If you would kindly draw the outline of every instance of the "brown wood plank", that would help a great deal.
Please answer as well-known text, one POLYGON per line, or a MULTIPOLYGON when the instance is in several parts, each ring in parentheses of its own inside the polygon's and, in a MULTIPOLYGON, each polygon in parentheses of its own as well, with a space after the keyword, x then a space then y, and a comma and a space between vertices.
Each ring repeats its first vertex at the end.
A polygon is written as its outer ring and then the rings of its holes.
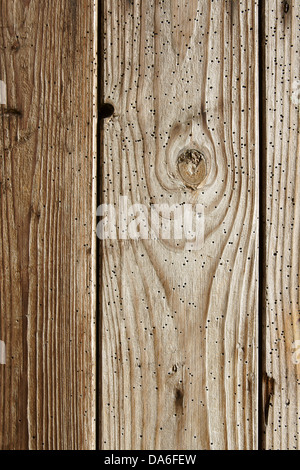
POLYGON ((8 0, 0 0, 0 79, 7 85, 7 103, 0 106, 0 182, 1 186, 0 273, 0 340, 6 344, 6 365, 0 365, 0 449, 82 449, 95 447, 95 240, 94 232, 95 212, 95 174, 96 62, 95 57, 97 40, 96 19, 96 5, 93 0, 8 0))
POLYGON ((110 228, 114 237, 103 241, 101 258, 102 308, 102 378, 100 446, 105 449, 257 449, 258 409, 257 345, 258 227, 258 11, 256 1, 213 1, 201 0, 168 2, 157 0, 139 1, 106 0, 103 4, 104 66, 103 100, 115 106, 114 115, 105 121, 102 142, 102 203, 109 204, 119 213, 120 195, 128 197, 128 204, 143 204, 147 212, 141 224, 147 229, 152 204, 202 205, 204 209, 205 240, 198 250, 187 248, 187 240, 165 240, 159 233, 158 240, 130 239, 119 222, 110 228))
POLYGON ((265 96, 266 104, 265 127, 265 144, 266 154, 265 177, 266 181, 264 199, 266 211, 265 216, 265 234, 266 238, 265 257, 265 276, 264 295, 265 303, 264 336, 265 355, 263 359, 264 385, 263 447, 267 449, 291 450, 300 448, 300 337, 299 282, 300 197, 299 190, 299 156, 300 65, 299 55, 300 39, 300 3, 296 0, 283 1, 275 0, 271 2, 265 2, 264 23, 265 45, 265 96))

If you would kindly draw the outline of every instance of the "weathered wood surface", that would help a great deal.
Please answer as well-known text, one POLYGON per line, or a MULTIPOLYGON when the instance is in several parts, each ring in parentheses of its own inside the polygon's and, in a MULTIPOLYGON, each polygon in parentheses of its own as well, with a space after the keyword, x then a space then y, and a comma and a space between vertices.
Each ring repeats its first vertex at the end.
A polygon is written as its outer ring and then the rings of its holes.
POLYGON ((258 104, 258 9, 254 0, 103 1, 103 101, 114 104, 115 112, 103 125, 99 159, 102 163, 101 201, 119 207, 119 196, 128 196, 128 205, 142 203, 149 211, 152 204, 204 205, 205 242, 196 250, 184 240, 128 240, 123 223, 121 239, 105 240, 101 246, 101 313, 99 411, 96 416, 95 222, 96 208, 96 81, 97 5, 91 0, 21 0, 0 1, 0 198, 1 218, 0 241, 0 363, 5 342, 6 364, 0 364, 0 449, 74 449, 95 448, 97 424, 101 449, 256 449, 259 444, 266 449, 299 449, 299 374, 300 352, 299 307, 299 105, 300 94, 299 31, 300 5, 296 0, 264 2, 261 20, 264 41, 259 46, 265 65, 260 84, 264 101, 258 104), (263 325, 261 343, 263 390, 258 389, 258 195, 260 191, 263 213, 261 257, 263 325), (263 132, 261 154, 262 185, 259 189, 258 133, 263 132), (262 416, 258 410, 258 395, 262 395, 262 416), (263 442, 258 443, 259 423, 263 442), (258 127, 259 111, 263 128, 258 127))
POLYGON ((96 27, 96 7, 93 0, 8 0, 0 0, 0 78, 7 86, 7 103, 0 106, 1 220, 0 237, 0 340, 6 343, 6 365, 0 365, 0 449, 76 449, 93 448, 95 443, 95 237, 93 233, 95 218, 95 151, 96 27))
POLYGON ((257 361, 258 333, 258 116, 258 15, 256 1, 138 1, 106 0, 103 5, 104 63, 104 101, 114 104, 114 115, 105 121, 102 143, 102 202, 112 204, 118 211, 119 195, 128 196, 128 204, 143 204, 149 209, 151 204, 203 204, 205 211, 205 242, 199 250, 185 250, 185 244, 171 240, 131 240, 110 239, 103 242, 101 260, 102 300, 102 333, 101 342, 102 378, 100 446, 105 449, 257 449, 258 411, 257 407, 258 387, 257 361), (199 166, 190 167, 190 158, 177 160, 182 150, 197 149, 205 158, 205 168, 199 166))
POLYGON ((300 3, 296 0, 287 1, 275 0, 271 2, 265 2, 265 22, 264 26, 265 42, 265 101, 265 155, 266 161, 264 178, 266 182, 264 198, 265 210, 265 232, 266 244, 264 273, 265 277, 264 294, 266 308, 264 321, 263 354, 264 379, 269 385, 269 393, 264 393, 263 444, 264 449, 300 449, 300 346, 299 291, 299 249, 300 229, 299 158, 300 154, 299 137, 300 95, 300 62, 299 58, 300 36, 300 3))

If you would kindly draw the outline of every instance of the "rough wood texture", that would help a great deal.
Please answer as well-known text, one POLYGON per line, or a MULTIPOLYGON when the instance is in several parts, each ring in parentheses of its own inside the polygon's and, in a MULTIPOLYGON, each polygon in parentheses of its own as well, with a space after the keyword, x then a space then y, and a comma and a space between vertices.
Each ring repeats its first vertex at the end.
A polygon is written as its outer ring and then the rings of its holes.
POLYGON ((104 240, 102 254, 102 397, 101 447, 107 449, 257 449, 257 402, 258 390, 257 363, 258 197, 258 51, 257 6, 255 1, 212 1, 202 0, 165 2, 157 0, 139 1, 106 0, 104 4, 104 101, 114 104, 115 114, 105 122, 103 137, 102 202, 113 204, 118 209, 119 195, 128 196, 128 205, 139 202, 149 209, 151 204, 203 204, 205 211, 205 243, 198 251, 184 249, 185 244, 174 240, 104 240), (183 151, 197 150, 194 162, 188 155, 185 168, 183 151), (206 170, 200 167, 201 151, 205 158, 206 170))
POLYGON ((266 306, 264 330, 264 373, 266 389, 264 400, 263 447, 267 449, 300 449, 300 340, 299 297, 299 248, 300 230, 299 157, 300 63, 299 57, 300 37, 300 4, 298 0, 287 1, 275 0, 271 2, 265 2, 265 21, 264 28, 266 49, 265 54, 265 97, 266 101, 265 134, 266 163, 265 172, 266 187, 264 196, 266 212, 265 217, 266 244, 265 261, 265 287, 264 291, 266 306))
POLYGON ((82 449, 95 447, 95 334, 94 301, 95 267, 93 225, 95 221, 95 97, 96 7, 93 0, 8 0, 0 2, 0 77, 7 85, 7 105, 1 105, 0 132, 1 235, 0 256, 0 339, 6 343, 6 365, 0 365, 0 449, 82 449))

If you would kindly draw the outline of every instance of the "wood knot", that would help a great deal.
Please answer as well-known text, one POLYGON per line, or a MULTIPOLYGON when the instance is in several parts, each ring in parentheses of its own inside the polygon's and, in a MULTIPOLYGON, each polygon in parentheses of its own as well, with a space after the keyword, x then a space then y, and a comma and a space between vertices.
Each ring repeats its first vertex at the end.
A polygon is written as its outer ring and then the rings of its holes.
POLYGON ((20 47, 20 42, 17 40, 12 44, 11 49, 12 51, 17 52, 19 51, 20 47))
POLYGON ((19 117, 17 116, 22 116, 22 112, 14 108, 4 108, 0 111, 0 115, 3 116, 9 117, 10 116, 14 116, 19 117))
POLYGON ((176 407, 181 408, 183 408, 183 402, 184 396, 183 391, 178 388, 175 391, 175 399, 176 407))
POLYGON ((268 424, 268 420, 270 408, 272 405, 271 401, 274 394, 274 390, 275 384, 274 378, 269 376, 266 372, 263 377, 264 400, 264 407, 265 423, 266 427, 268 424))
POLYGON ((185 185, 191 189, 196 190, 199 186, 205 179, 207 175, 207 163, 203 153, 195 149, 189 149, 181 153, 177 161, 177 165, 178 171, 185 185))

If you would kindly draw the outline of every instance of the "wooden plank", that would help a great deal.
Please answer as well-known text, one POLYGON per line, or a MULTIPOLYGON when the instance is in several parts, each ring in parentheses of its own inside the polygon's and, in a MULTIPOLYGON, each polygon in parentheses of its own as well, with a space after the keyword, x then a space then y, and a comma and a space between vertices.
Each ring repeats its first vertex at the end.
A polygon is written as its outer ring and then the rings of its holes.
POLYGON ((0 124, 1 197, 0 294, 1 298, 0 339, 6 344, 6 365, 0 365, 0 449, 82 449, 95 447, 95 243, 94 229, 96 202, 95 196, 96 74, 96 3, 92 0, 54 0, 50 2, 38 0, 1 0, 0 5, 0 78, 7 86, 7 103, 2 104, 0 124))
MULTIPOLYGON (((114 115, 105 121, 102 138, 102 203, 113 205, 99 208, 98 234, 103 238, 101 260, 102 308, 102 377, 100 446, 104 449, 257 449, 258 411, 257 341, 258 301, 258 14, 256 1, 213 1, 201 0, 168 2, 157 0, 139 1, 106 0, 103 4, 103 43, 104 66, 103 101, 114 105, 114 115), (160 203, 204 207, 205 242, 194 250, 188 244, 188 236, 182 239, 147 239, 151 205, 160 203), (126 231, 126 222, 118 220, 122 198, 127 197, 127 205, 143 204, 145 212, 140 229, 145 239, 132 240, 134 224, 126 231)), ((136 206, 130 219, 134 223, 137 212, 136 206)))
POLYGON ((300 339, 299 296, 299 242, 300 234, 299 217, 300 213, 299 188, 299 163, 300 149, 299 144, 300 70, 299 50, 300 42, 300 3, 296 0, 285 1, 275 0, 271 2, 265 2, 264 22, 265 45, 265 97, 266 102, 265 131, 266 164, 265 169, 265 234, 266 238, 265 261, 265 278, 264 295, 266 308, 264 320, 264 329, 265 355, 263 361, 265 388, 264 398, 263 435, 263 447, 267 449, 300 449, 299 433, 300 419, 300 339))

